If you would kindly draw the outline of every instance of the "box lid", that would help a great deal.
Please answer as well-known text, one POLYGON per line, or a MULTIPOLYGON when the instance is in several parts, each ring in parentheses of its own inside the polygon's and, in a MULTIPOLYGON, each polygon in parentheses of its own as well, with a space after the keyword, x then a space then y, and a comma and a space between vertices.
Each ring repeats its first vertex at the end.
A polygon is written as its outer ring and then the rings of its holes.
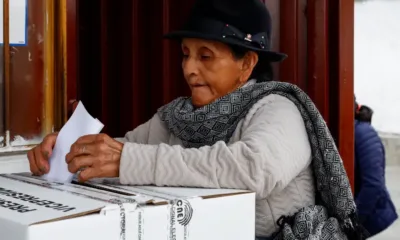
POLYGON ((21 224, 26 225, 60 219, 92 213, 98 211, 108 203, 104 199, 95 197, 88 197, 76 193, 74 194, 68 191, 57 188, 56 185, 49 183, 43 183, 27 180, 9 175, 0 175, 0 218, 15 222, 21 224))
POLYGON ((201 198, 205 199, 210 198, 229 196, 239 194, 249 193, 250 191, 245 190, 227 189, 218 189, 196 188, 168 187, 144 186, 138 186, 120 185, 118 184, 119 180, 115 178, 113 179, 98 179, 85 183, 89 186, 92 186, 97 188, 102 189, 119 192, 125 194, 139 195, 146 196, 148 199, 147 203, 160 204, 164 204, 172 200, 178 199, 201 198))
POLYGON ((134 186, 118 185, 118 179, 99 179, 82 184, 74 183, 62 183, 48 182, 38 177, 33 177, 29 174, 24 173, 20 174, 4 174, 0 175, 0 219, 14 222, 25 225, 29 225, 75 217, 98 212, 108 205, 118 203, 128 203, 145 205, 148 204, 168 204, 173 200, 180 199, 201 198, 205 199, 233 195, 238 194, 249 193, 249 191, 242 190, 220 189, 185 188, 143 186, 134 186))

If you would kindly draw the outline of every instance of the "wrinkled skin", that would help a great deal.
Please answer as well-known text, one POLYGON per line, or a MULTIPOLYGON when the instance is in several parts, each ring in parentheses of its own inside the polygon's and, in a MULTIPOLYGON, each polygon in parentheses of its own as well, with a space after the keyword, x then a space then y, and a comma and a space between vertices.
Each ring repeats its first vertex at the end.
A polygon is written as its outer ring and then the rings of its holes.
POLYGON ((182 42, 182 48, 183 56, 182 67, 184 76, 191 90, 192 96, 192 102, 194 106, 200 107, 209 104, 215 100, 235 90, 246 83, 250 76, 254 67, 258 61, 258 57, 256 53, 250 52, 242 59, 238 60, 233 57, 231 50, 228 45, 218 42, 195 39, 184 39, 182 42))
MULTIPOLYGON (((211 103, 217 99, 237 89, 246 83, 258 61, 258 55, 254 52, 249 52, 241 59, 234 58, 230 47, 222 43, 218 42, 199 39, 183 39, 182 44, 182 51, 183 55, 182 66, 184 77, 191 90, 193 106, 201 107, 211 103)), ((68 168, 71 173, 76 173, 81 170, 78 177, 80 181, 84 182, 93 178, 108 177, 118 177, 121 156, 124 144, 112 138, 105 134, 98 134, 80 137, 71 147, 71 150, 67 155, 65 160, 68 164, 68 168)), ((40 176, 49 172, 50 167, 48 161, 50 157, 57 138, 57 133, 53 133, 45 137, 43 142, 28 152, 28 156, 31 172, 35 175, 40 176)))

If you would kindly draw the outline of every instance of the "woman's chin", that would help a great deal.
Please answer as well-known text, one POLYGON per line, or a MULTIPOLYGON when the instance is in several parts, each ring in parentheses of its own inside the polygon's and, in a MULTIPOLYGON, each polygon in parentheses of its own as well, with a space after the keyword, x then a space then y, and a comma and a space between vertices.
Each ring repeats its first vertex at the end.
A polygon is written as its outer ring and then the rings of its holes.
POLYGON ((208 104, 209 102, 209 97, 206 96, 210 94, 208 94, 202 89, 194 89, 196 90, 192 90, 192 95, 191 93, 192 100, 192 104, 197 107, 201 107, 208 104))
POLYGON ((200 100, 198 100, 194 98, 192 98, 192 105, 197 108, 199 108, 204 106, 207 104, 205 104, 200 100))
POLYGON ((208 99, 204 98, 204 95, 203 97, 197 96, 193 96, 192 94, 192 105, 198 108, 202 107, 206 105, 207 105, 212 102, 208 99))

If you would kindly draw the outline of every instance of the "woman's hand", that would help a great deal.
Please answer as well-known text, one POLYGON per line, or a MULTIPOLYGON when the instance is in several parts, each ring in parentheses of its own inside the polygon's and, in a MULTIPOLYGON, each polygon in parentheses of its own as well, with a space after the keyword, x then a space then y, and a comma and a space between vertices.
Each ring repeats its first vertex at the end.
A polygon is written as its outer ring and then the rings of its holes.
POLYGON ((30 170, 34 175, 39 176, 40 176, 49 172, 50 166, 49 168, 49 163, 48 161, 52 153, 57 137, 58 133, 53 133, 46 136, 41 143, 34 148, 29 151, 27 155, 29 160, 30 170))
POLYGON ((117 141, 105 134, 99 134, 95 135, 89 135, 79 138, 71 147, 70 153, 67 154, 66 161, 68 165, 68 169, 72 174, 82 170, 79 175, 79 181, 83 182, 93 178, 110 177, 119 177, 119 172, 120 160, 123 147, 123 143, 117 141))

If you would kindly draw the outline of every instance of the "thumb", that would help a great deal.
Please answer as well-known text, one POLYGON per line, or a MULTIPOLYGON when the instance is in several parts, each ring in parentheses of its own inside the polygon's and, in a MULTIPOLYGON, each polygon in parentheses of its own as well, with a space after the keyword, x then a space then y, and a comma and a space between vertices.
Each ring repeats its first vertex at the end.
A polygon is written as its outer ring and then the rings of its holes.
POLYGON ((79 103, 79 101, 75 99, 72 100, 71 101, 70 99, 69 104, 71 104, 72 110, 73 113, 76 109, 79 103))
POLYGON ((52 154, 54 146, 55 145, 58 134, 59 133, 54 133, 47 135, 44 139, 41 145, 41 150, 43 155, 48 159, 52 154))
POLYGON ((76 101, 73 103, 72 109, 73 107, 73 113, 75 111, 79 103, 80 102, 76 101))

